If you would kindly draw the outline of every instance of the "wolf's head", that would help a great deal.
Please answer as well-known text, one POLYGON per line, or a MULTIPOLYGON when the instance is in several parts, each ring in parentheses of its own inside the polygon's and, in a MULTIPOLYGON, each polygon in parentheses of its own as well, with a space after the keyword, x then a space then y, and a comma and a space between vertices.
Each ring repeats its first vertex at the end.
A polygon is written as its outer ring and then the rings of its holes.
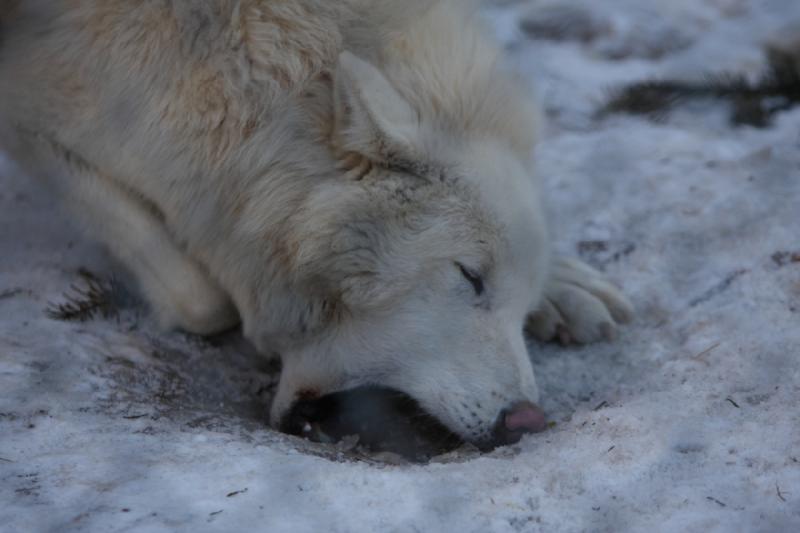
MULTIPOLYGON (((335 81, 335 127, 332 135, 346 177, 318 187, 291 224, 297 233, 293 245, 296 276, 309 293, 325 295, 316 312, 325 314, 326 325, 311 341, 299 344, 285 352, 283 375, 272 410, 272 423, 279 424, 297 400, 364 385, 386 386, 404 392, 459 436, 480 445, 509 442, 520 432, 496 431, 516 405, 531 406, 516 413, 521 431, 540 423, 534 405, 539 395, 523 337, 524 320, 540 298, 549 260, 545 226, 537 188, 528 163, 533 133, 522 139, 512 131, 535 118, 527 107, 500 111, 490 106, 514 104, 491 86, 483 87, 484 101, 471 103, 461 97, 449 102, 418 98, 413 91, 422 84, 412 80, 403 88, 387 74, 391 68, 380 68, 344 52, 335 81)), ((441 98, 447 98, 448 87, 442 87, 441 98)))

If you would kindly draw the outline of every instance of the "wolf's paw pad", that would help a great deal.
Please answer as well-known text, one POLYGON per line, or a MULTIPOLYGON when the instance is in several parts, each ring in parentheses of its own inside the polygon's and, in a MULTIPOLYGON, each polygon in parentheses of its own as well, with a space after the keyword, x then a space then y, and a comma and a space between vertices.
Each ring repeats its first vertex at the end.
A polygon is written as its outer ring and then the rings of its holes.
POLYGON ((617 325, 631 321, 633 314, 633 307, 626 297, 606 279, 602 273, 577 260, 558 258, 555 262, 551 279, 546 286, 543 300, 538 310, 532 313, 528 318, 527 331, 536 338, 543 341, 557 340, 563 344, 577 343, 582 344, 602 340, 615 340, 617 333, 617 325))

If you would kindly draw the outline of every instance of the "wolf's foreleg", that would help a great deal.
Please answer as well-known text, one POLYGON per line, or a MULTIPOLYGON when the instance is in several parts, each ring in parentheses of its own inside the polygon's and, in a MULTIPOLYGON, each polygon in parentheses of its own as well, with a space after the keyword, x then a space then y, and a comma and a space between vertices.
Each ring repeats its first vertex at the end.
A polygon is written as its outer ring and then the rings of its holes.
POLYGON ((61 168, 69 172, 65 193, 69 205, 95 235, 111 248, 112 253, 126 265, 135 275, 146 298, 161 325, 166 328, 179 328, 195 334, 207 335, 225 331, 239 322, 238 315, 229 297, 195 260, 188 256, 173 240, 156 208, 125 187, 105 176, 79 157, 55 144, 39 138, 40 144, 46 144, 52 154, 64 164, 61 168))
POLYGON ((605 339, 612 340, 616 335, 618 324, 630 321, 633 316, 633 307, 626 297, 606 279, 604 275, 579 260, 563 258, 555 258, 550 279, 545 286, 544 296, 538 307, 528 317, 527 330, 536 338, 543 341, 556 339, 565 344, 573 343, 587 343, 605 339))

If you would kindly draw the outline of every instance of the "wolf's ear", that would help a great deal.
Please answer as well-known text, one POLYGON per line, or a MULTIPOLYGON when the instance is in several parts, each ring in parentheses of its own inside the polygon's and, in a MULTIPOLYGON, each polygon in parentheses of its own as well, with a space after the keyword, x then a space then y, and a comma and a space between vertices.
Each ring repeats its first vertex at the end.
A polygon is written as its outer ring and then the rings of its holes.
POLYGON ((348 52, 343 52, 340 56, 335 82, 334 96, 335 100, 335 141, 340 149, 346 152, 356 152, 376 162, 384 161, 391 152, 411 150, 419 131, 419 121, 417 113, 376 67, 348 52))

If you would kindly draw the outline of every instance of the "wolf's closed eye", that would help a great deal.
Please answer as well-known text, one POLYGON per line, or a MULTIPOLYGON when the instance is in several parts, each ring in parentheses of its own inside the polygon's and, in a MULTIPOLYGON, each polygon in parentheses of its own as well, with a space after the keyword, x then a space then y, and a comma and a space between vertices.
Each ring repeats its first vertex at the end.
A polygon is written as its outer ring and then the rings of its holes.
POLYGON ((477 296, 481 296, 484 291, 484 283, 483 279, 479 274, 472 270, 459 263, 455 263, 459 268, 461 273, 466 280, 471 284, 477 296))

